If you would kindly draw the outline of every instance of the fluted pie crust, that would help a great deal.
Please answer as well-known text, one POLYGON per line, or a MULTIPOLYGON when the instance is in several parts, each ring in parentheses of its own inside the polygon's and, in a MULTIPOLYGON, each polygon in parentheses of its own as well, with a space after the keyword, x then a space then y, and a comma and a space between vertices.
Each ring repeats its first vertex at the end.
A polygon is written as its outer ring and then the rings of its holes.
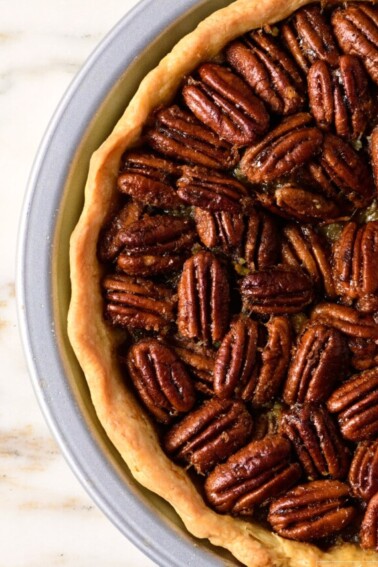
POLYGON ((212 58, 231 40, 249 30, 284 19, 294 11, 310 2, 306 0, 236 0, 227 7, 216 12, 206 19, 191 33, 182 39, 174 48, 142 82, 137 92, 109 137, 92 156, 85 192, 85 206, 71 239, 70 258, 72 289, 72 297, 68 318, 68 329, 70 340, 88 383, 93 403, 100 421, 110 439, 139 483, 169 501, 183 521, 188 531, 199 538, 208 538, 212 544, 226 548, 242 563, 249 566, 320 566, 319 561, 328 561, 327 565, 343 565, 348 561, 354 561, 353 566, 363 566, 369 561, 378 561, 378 555, 351 544, 336 545, 325 553, 312 545, 284 539, 255 523, 217 514, 207 506, 183 468, 175 465, 162 451, 154 427, 132 393, 126 387, 120 371, 115 353, 119 335, 106 324, 103 317, 103 301, 100 288, 102 269, 97 258, 97 244, 99 233, 112 208, 117 190, 116 182, 121 155, 138 140, 143 125, 153 109, 171 100, 182 78, 204 61, 212 58))

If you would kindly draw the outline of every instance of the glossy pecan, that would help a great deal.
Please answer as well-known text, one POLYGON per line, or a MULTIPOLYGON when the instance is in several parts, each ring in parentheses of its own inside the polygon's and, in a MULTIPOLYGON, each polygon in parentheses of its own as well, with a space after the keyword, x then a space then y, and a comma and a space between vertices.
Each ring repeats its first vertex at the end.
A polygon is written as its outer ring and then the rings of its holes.
POLYGON ((318 128, 311 125, 312 119, 311 115, 307 113, 300 113, 287 118, 277 127, 273 130, 259 143, 247 149, 239 165, 241 173, 252 183, 270 183, 285 175, 290 173, 304 164, 320 151, 323 139, 323 135, 318 128))
POLYGON ((182 255, 177 255, 167 254, 163 256, 148 254, 132 255, 132 256, 125 253, 121 253, 117 261, 118 268, 124 273, 135 276, 147 277, 166 274, 180 269, 184 261, 186 256, 182 255))
POLYGON ((368 504, 364 517, 362 521, 360 533, 360 540, 362 548, 367 549, 374 549, 378 552, 378 493, 371 498, 368 504))
POLYGON ((329 259, 330 254, 325 241, 321 237, 311 226, 289 224, 284 227, 283 232, 282 257, 283 263, 298 268, 300 267, 306 271, 318 287, 325 292, 326 296, 331 298, 336 296, 331 265, 329 259))
POLYGON ((303 80, 295 62, 270 35, 261 30, 250 33, 231 43, 226 50, 226 58, 228 62, 246 81, 271 110, 277 114, 286 115, 298 112, 304 105, 303 89, 303 80))
POLYGON ((349 486, 337 480, 318 480, 297 486, 289 491, 283 496, 271 503, 268 519, 274 530, 284 538, 301 541, 312 541, 335 535, 348 525, 354 519, 356 512, 349 499, 349 486))
POLYGON ((196 233, 190 220, 178 217, 163 215, 151 216, 145 215, 142 219, 133 223, 120 233, 119 238, 123 244, 123 249, 117 260, 118 267, 127 274, 145 276, 158 274, 175 269, 182 265, 188 252, 196 238, 196 233))
POLYGON ((272 216, 265 212, 254 209, 248 214, 248 218, 246 230, 242 248, 241 255, 245 260, 248 268, 252 270, 257 270, 272 266, 278 263, 280 248, 280 236, 278 226, 276 221, 272 216))
POLYGON ((356 205, 355 204, 356 198, 359 203, 360 197, 353 191, 345 191, 340 188, 340 184, 336 184, 337 179, 330 176, 319 160, 317 161, 310 161, 307 165, 306 169, 303 170, 309 187, 314 191, 325 198, 327 203, 334 203, 338 210, 338 218, 334 216, 329 219, 337 222, 343 222, 355 212, 356 205))
POLYGON ((267 129, 269 125, 269 116, 262 101, 257 98, 247 83, 227 68, 215 63, 205 63, 197 69, 198 79, 189 78, 188 83, 183 87, 182 94, 185 102, 196 117, 218 135, 222 139, 237 146, 244 146, 255 142, 267 129))
POLYGON ((149 216, 145 215, 141 220, 137 221, 129 226, 124 230, 120 237, 128 254, 155 254, 162 255, 167 252, 172 253, 180 253, 184 248, 189 247, 193 244, 195 232, 191 221, 187 219, 174 216, 164 215, 149 216))
POLYGON ((374 312, 378 310, 378 221, 371 221, 359 227, 356 222, 352 221, 346 224, 340 236, 334 246, 334 260, 335 280, 338 293, 342 296, 345 302, 349 304, 358 299, 357 305, 360 309, 374 312))
POLYGON ((308 479, 313 480, 326 476, 336 479, 345 479, 348 473, 350 458, 350 454, 329 414, 323 407, 310 404, 306 404, 301 407, 296 407, 284 415, 280 427, 281 433, 288 437, 295 449, 299 461, 302 465, 308 479))
POLYGON ((260 364, 256 382, 251 400, 254 407, 263 407, 271 404, 281 387, 282 383, 285 378, 290 359, 291 349, 291 330, 289 322, 287 318, 283 316, 277 316, 270 319, 266 325, 267 336, 265 341, 259 351, 260 364))
POLYGON ((185 262, 178 286, 178 314, 177 323, 179 332, 184 338, 197 339, 208 343, 222 340, 227 328, 229 317, 229 287, 227 275, 219 260, 212 253, 203 251, 196 254, 185 262))
POLYGON ((281 436, 270 436, 260 440, 251 442, 229 458, 226 463, 218 465, 208 477, 205 483, 205 490, 208 502, 219 512, 246 515, 252 515, 255 506, 265 503, 295 484, 301 476, 301 469, 298 463, 291 463, 291 450, 290 443, 281 436))
POLYGON ((316 222, 335 219, 341 216, 341 209, 337 202, 313 191, 304 188, 296 184, 290 183, 277 188, 273 194, 265 193, 257 193, 256 195, 261 205, 276 215, 291 220, 297 220, 305 222, 316 222))
POLYGON ((239 401, 223 400, 213 398, 205 402, 201 406, 184 417, 178 424, 174 425, 165 437, 164 446, 167 453, 180 462, 186 463, 194 467, 197 473, 204 474, 210 471, 218 463, 223 461, 245 444, 251 434, 253 426, 253 421, 243 402, 239 401))
POLYGON ((284 266, 271 267, 250 274, 243 279, 241 283, 241 291, 245 310, 264 315, 277 314, 294 313, 302 311, 304 307, 310 304, 314 297, 311 279, 303 271, 284 266))
POLYGON ((229 252, 239 247, 242 240, 244 229, 244 223, 242 215, 237 213, 232 213, 225 211, 208 211, 195 206, 194 213, 194 218, 196 225, 196 229, 202 243, 208 248, 220 248, 225 252, 229 252))
POLYGON ((135 199, 137 201, 151 205, 168 209, 177 208, 183 204, 174 187, 175 179, 180 176, 181 168, 176 164, 167 160, 145 152, 129 152, 124 158, 122 170, 118 178, 117 183, 119 190, 135 199))
POLYGON ((216 352, 202 345, 189 341, 176 338, 172 344, 172 346, 180 358, 186 365, 192 376, 195 389, 208 396, 214 395, 213 384, 213 376, 216 352))
POLYGON ((121 236, 124 230, 133 223, 140 219, 143 211, 143 207, 140 203, 130 202, 123 206, 119 212, 114 217, 104 228, 101 232, 98 244, 98 256, 101 262, 106 262, 113 261, 120 252, 124 245, 122 241, 121 236))
POLYGON ((349 5, 344 8, 336 9, 333 13, 331 18, 334 33, 341 48, 347 54, 359 56, 363 62, 367 71, 375 83, 378 83, 378 12, 376 8, 364 2, 349 5))
POLYGON ((330 201, 332 201, 342 206, 343 212, 345 207, 349 203, 339 189, 332 180, 320 163, 311 160, 307 165, 308 179, 306 179, 311 189, 319 193, 330 201))
POLYGON ((344 378, 348 367, 349 354, 346 340, 340 332, 324 325, 315 323, 306 329, 299 338, 299 342, 290 366, 283 394, 284 401, 289 405, 297 403, 325 401, 331 393, 336 383, 344 378))
POLYGON ((169 326, 174 320, 174 314, 175 300, 170 289, 161 285, 158 285, 151 281, 144 279, 133 278, 123 274, 108 275, 103 281, 106 302, 105 311, 106 318, 114 325, 126 328, 143 329, 149 331, 162 331, 167 330, 169 326))
POLYGON ((358 208, 364 207, 372 200, 374 192, 374 182, 368 166, 360 155, 346 142, 340 138, 332 134, 326 134, 324 137, 323 150, 319 162, 325 172, 331 181, 335 184, 342 194, 358 208))
POLYGON ((358 370, 365 370, 378 365, 378 340, 371 340, 367 339, 350 337, 348 341, 348 345, 352 355, 351 359, 351 363, 354 368, 358 370))
POLYGON ((254 407, 262 407, 271 404, 280 387, 289 363, 291 344, 291 335, 289 321, 284 317, 274 317, 269 320, 263 333, 257 322, 245 317, 240 317, 232 323, 230 330, 223 340, 216 357, 214 372, 214 393, 221 398, 239 397, 246 401, 251 401, 254 407))
POLYGON ((145 405, 158 421, 166 424, 171 422, 173 418, 180 414, 190 411, 195 402, 195 393, 193 385, 184 365, 170 348, 154 339, 146 339, 134 344, 130 349, 125 359, 120 359, 126 363, 129 375, 140 397, 145 405))
POLYGON ((311 320, 336 328, 347 335, 354 338, 362 338, 375 340, 378 339, 378 325, 372 316, 363 314, 351 307, 329 303, 319 303, 313 310, 311 314, 311 320))
MULTIPOLYGON (((354 197, 354 193, 347 193, 341 190, 331 178, 319 161, 310 161, 302 172, 305 178, 305 184, 306 188, 320 198, 322 203, 329 208, 330 213, 324 217, 324 220, 329 220, 333 222, 343 222, 352 215, 356 208, 353 201, 354 197)), ((327 211, 326 207, 324 210, 327 211)), ((320 219, 318 214, 318 219, 320 219)))
POLYGON ((368 370, 358 375, 354 375, 335 391, 328 400, 327 405, 330 412, 337 413, 341 431, 344 437, 351 441, 360 441, 369 440, 377 436, 378 432, 378 367, 368 370))
POLYGON ((353 489, 354 494, 358 497, 368 501, 378 492, 378 441, 374 441, 372 442, 363 442, 359 444, 356 450, 350 467, 349 476, 349 482, 353 489))
POLYGON ((359 58, 343 54, 340 58, 338 67, 335 71, 324 61, 317 60, 311 67, 308 73, 308 91, 311 110, 319 127, 329 131, 334 130, 340 137, 352 140, 357 140, 364 134, 373 110, 373 101, 370 93, 367 74, 359 58))
POLYGON ((174 159, 210 168, 223 170, 230 169, 235 166, 239 158, 237 150, 196 119, 191 113, 186 112, 175 105, 158 111, 155 117, 155 127, 146 131, 145 140, 156 151, 174 159))
POLYGON ((319 5, 311 5, 313 6, 303 8, 297 11, 290 22, 284 24, 281 30, 282 36, 287 46, 297 63, 306 74, 309 68, 310 64, 319 59, 327 62, 332 66, 336 66, 338 62, 338 49, 331 28, 325 18, 319 5))
POLYGON ((182 170, 182 175, 177 181, 178 194, 184 203, 213 211, 226 211, 232 213, 240 213, 251 201, 247 190, 243 184, 239 182, 231 176, 223 175, 216 171, 195 167, 184 166, 182 170))
POLYGON ((257 367, 256 360, 258 344, 258 323, 247 317, 240 317, 233 322, 229 331, 223 340, 216 357, 214 372, 214 391, 216 395, 222 398, 240 397, 246 400, 250 398, 254 388, 257 376, 257 367))

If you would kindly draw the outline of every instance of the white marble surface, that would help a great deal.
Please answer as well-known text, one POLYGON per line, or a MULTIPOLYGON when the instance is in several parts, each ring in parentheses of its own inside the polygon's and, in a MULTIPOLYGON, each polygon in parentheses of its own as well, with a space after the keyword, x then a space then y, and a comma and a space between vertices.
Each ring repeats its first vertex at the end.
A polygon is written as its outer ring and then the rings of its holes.
POLYGON ((1 176, 0 199, 0 354, 1 368, 0 391, 0 567, 51 567, 56 566, 89 567, 149 567, 155 565, 130 543, 93 504, 81 487, 61 455, 44 421, 33 393, 20 342, 15 303, 15 260, 18 222, 28 176, 37 148, 51 115, 72 78, 90 53, 106 33, 139 0, 0 0, 0 168, 1 176))

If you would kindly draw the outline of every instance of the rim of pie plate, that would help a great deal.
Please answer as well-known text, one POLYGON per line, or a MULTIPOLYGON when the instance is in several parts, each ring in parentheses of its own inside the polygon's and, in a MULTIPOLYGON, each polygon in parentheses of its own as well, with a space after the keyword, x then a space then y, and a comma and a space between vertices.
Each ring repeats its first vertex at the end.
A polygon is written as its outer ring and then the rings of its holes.
POLYGON ((111 134, 92 156, 85 192, 84 209, 71 239, 70 261, 72 292, 68 321, 68 329, 70 340, 88 383, 93 403, 100 421, 110 439, 139 483, 169 501, 183 521, 189 532, 199 538, 208 538, 212 544, 226 548, 243 564, 252 566, 275 565, 318 565, 322 561, 340 562, 353 561, 355 565, 378 559, 376 552, 364 551, 352 544, 336 545, 325 553, 313 545, 286 540, 255 523, 220 515, 208 508, 184 470, 172 462, 162 451, 152 424, 131 393, 126 389, 114 354, 119 335, 104 323, 100 284, 102 269, 97 259, 97 243, 99 232, 112 207, 116 190, 116 179, 122 154, 137 142, 146 119, 152 110, 171 101, 183 77, 204 61, 211 59, 231 40, 251 29, 282 20, 299 8, 312 2, 305 0, 236 0, 203 20, 195 30, 181 39, 169 54, 145 78, 111 134))

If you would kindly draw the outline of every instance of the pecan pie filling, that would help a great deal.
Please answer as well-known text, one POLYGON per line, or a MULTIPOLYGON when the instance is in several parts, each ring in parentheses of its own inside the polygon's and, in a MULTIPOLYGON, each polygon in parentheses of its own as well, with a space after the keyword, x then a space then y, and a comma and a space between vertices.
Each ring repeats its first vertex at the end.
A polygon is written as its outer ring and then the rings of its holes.
POLYGON ((121 330, 122 343, 117 352, 126 385, 133 390, 155 425, 162 451, 189 473, 207 505, 218 513, 257 522, 286 539, 312 543, 324 549, 350 541, 366 549, 378 550, 378 213, 376 205, 378 166, 378 7, 366 2, 327 6, 309 4, 278 23, 257 28, 229 42, 216 57, 204 62, 184 77, 173 101, 151 112, 138 142, 123 153, 117 182, 119 198, 115 214, 101 229, 97 253, 106 275, 102 280, 105 324, 121 330))

